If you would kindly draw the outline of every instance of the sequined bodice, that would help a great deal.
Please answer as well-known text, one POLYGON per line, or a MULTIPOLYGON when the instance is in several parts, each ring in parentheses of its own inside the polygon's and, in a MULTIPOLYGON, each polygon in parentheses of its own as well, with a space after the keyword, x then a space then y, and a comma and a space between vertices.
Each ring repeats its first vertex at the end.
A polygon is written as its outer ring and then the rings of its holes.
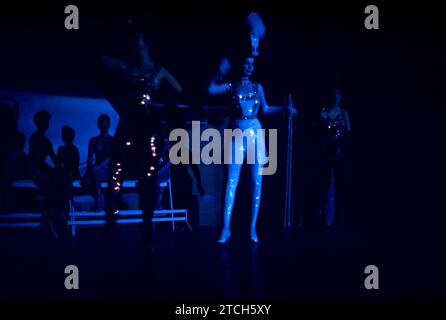
POLYGON ((328 138, 334 141, 340 141, 344 139, 347 130, 346 125, 346 121, 343 111, 334 116, 330 116, 330 112, 324 107, 322 110, 324 117, 323 121, 325 130, 328 138))
POLYGON ((233 119, 251 119, 256 118, 261 103, 260 98, 257 91, 257 85, 251 82, 249 86, 234 86, 232 90, 233 102, 233 109, 231 113, 233 119))

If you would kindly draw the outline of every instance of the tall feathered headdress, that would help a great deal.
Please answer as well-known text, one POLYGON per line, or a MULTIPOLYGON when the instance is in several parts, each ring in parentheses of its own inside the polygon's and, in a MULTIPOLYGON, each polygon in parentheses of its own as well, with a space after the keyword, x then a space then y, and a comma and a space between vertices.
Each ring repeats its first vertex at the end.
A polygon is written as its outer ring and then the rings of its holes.
POLYGON ((257 12, 252 12, 245 18, 245 22, 248 26, 250 34, 251 45, 252 49, 252 54, 253 56, 257 56, 259 55, 258 48, 259 44, 259 40, 263 38, 265 35, 265 26, 260 16, 257 12))

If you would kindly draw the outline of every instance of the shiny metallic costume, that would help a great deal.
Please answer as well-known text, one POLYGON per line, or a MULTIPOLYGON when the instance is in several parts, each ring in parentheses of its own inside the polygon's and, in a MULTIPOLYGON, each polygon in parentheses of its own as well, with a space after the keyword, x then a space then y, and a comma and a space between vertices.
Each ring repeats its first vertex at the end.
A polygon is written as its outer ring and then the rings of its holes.
POLYGON ((230 234, 230 223, 236 195, 236 191, 242 167, 242 163, 246 158, 250 172, 250 182, 252 194, 251 203, 251 216, 250 235, 252 240, 257 242, 257 237, 255 228, 260 205, 261 197, 262 175, 260 174, 261 166, 264 162, 265 158, 265 144, 264 135, 257 129, 262 129, 260 121, 256 118, 262 101, 258 95, 257 84, 251 83, 248 88, 243 88, 238 85, 231 86, 229 93, 232 97, 232 101, 230 113, 231 119, 230 125, 231 129, 239 129, 247 134, 242 141, 235 139, 228 139, 225 141, 226 147, 232 148, 232 153, 231 158, 225 159, 225 163, 228 163, 228 177, 225 194, 224 212, 223 229, 222 236, 219 242, 223 242, 230 234), (250 158, 254 160, 250 163, 250 158))

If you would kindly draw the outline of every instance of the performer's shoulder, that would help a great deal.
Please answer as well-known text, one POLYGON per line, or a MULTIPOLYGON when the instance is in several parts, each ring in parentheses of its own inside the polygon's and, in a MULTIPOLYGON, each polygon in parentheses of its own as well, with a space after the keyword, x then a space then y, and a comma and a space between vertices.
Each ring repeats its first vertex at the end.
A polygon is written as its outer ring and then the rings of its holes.
POLYGON ((263 87, 261 83, 259 82, 252 82, 254 88, 258 91, 263 91, 263 87))

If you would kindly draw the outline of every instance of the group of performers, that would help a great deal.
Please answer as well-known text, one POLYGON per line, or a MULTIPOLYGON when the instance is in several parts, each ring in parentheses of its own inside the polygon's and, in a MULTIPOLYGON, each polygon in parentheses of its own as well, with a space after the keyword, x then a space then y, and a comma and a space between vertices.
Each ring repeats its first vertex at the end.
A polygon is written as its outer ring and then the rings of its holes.
MULTIPOLYGON (((151 61, 149 54, 149 47, 141 32, 132 37, 128 60, 118 59, 103 55, 103 65, 114 72, 114 76, 118 81, 121 92, 114 91, 110 96, 110 101, 121 118, 115 136, 110 166, 109 183, 110 187, 107 208, 110 217, 119 211, 119 199, 122 179, 133 178, 138 180, 139 202, 144 218, 144 233, 149 240, 153 210, 156 204, 156 186, 161 152, 166 135, 164 122, 156 106, 160 86, 165 83, 173 94, 180 94, 183 89, 176 79, 164 68, 151 61)), ((233 57, 224 57, 221 61, 217 72, 209 82, 208 95, 223 95, 227 104, 227 114, 230 118, 230 127, 252 132, 247 141, 233 148, 232 156, 244 160, 247 156, 246 143, 252 143, 257 146, 254 164, 249 164, 251 193, 251 219, 248 238, 254 243, 259 243, 256 226, 261 199, 262 176, 260 170, 265 158, 265 138, 257 133, 262 126, 258 118, 260 114, 266 115, 279 112, 287 112, 293 115, 297 113, 295 109, 289 108, 268 107, 262 85, 251 80, 256 58, 259 54, 259 44, 265 33, 265 27, 258 13, 251 13, 244 19, 244 26, 233 57)), ((347 112, 339 106, 340 93, 336 93, 337 100, 333 105, 325 108, 321 114, 321 118, 327 130, 327 157, 331 159, 327 164, 328 180, 324 193, 328 194, 333 177, 340 174, 338 170, 342 152, 342 142, 346 131, 351 130, 347 112)), ((226 244, 231 236, 231 220, 242 164, 231 160, 228 165, 223 214, 223 226, 217 243, 226 244)), ((327 201, 321 201, 321 206, 328 206, 327 201)))
MULTIPOLYGON (((162 111, 173 107, 184 90, 171 73, 151 60, 148 41, 140 30, 130 35, 125 57, 117 58, 108 54, 102 55, 102 62, 108 83, 105 85, 107 97, 120 118, 114 137, 109 136, 110 119, 106 114, 99 117, 98 124, 101 134, 90 140, 87 164, 87 175, 92 176, 95 184, 96 209, 107 211, 109 230, 113 230, 116 214, 124 208, 121 196, 124 180, 137 180, 139 207, 143 213, 143 233, 147 242, 151 244, 152 215, 159 202, 159 179, 164 174, 163 167, 168 157, 168 133, 175 125, 167 120, 162 111), (107 181, 108 189, 103 193, 99 181, 107 181)), ((234 39, 233 54, 222 58, 215 75, 208 81, 208 96, 221 96, 226 103, 226 114, 230 117, 229 127, 250 133, 240 146, 230 140, 223 143, 230 143, 232 159, 228 160, 223 213, 223 224, 217 242, 225 245, 231 237, 231 220, 243 163, 234 159, 244 160, 248 158, 248 144, 256 146, 254 164, 247 164, 250 180, 250 219, 248 239, 255 244, 259 242, 256 226, 261 201, 262 175, 261 170, 266 157, 265 137, 258 132, 262 127, 259 116, 285 112, 292 118, 298 112, 290 107, 268 107, 262 85, 251 80, 259 50, 259 44, 265 33, 265 27, 261 18, 257 13, 250 13, 243 21, 243 28, 234 39)), ((334 224, 343 213, 342 184, 346 138, 350 129, 350 121, 347 111, 341 107, 341 91, 337 89, 333 91, 333 103, 321 110, 320 121, 324 134, 323 142, 324 174, 320 211, 327 225, 334 224)), ((35 120, 38 131, 32 138, 33 150, 45 150, 41 153, 29 155, 43 166, 36 171, 47 177, 54 177, 46 173, 45 159, 48 155, 54 157, 53 152, 45 151, 49 141, 44 135, 49 123, 49 115, 40 114, 35 120)), ((40 185, 49 189, 48 194, 54 195, 55 211, 64 209, 63 202, 70 194, 60 197, 60 190, 68 183, 64 180, 40 178, 40 185)), ((200 194, 205 193, 199 180, 200 194)), ((195 174, 199 169, 192 168, 195 174)))

